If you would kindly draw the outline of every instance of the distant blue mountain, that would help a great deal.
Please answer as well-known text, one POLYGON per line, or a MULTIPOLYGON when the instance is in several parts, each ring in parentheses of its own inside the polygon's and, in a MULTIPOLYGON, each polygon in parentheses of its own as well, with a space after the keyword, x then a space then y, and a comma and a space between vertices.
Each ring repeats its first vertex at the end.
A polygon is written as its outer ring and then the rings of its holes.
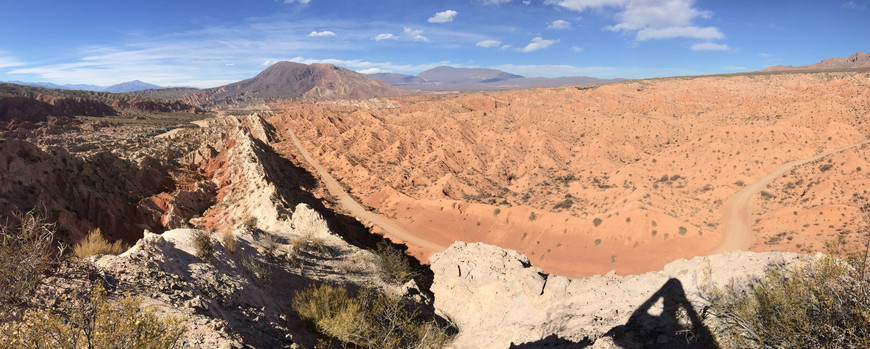
POLYGON ((102 92, 121 93, 152 89, 159 89, 164 87, 143 82, 139 80, 135 80, 133 81, 125 82, 109 86, 103 86, 83 84, 67 84, 61 85, 48 82, 35 82, 13 81, 8 81, 10 83, 27 86, 39 87, 52 89, 81 90, 102 92))

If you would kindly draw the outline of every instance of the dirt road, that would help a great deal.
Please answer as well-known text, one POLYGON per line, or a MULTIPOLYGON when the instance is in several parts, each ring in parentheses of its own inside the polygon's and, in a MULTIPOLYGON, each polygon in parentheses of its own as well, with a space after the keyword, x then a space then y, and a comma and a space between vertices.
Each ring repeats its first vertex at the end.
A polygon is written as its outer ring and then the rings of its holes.
POLYGON ((353 215, 359 219, 365 222, 376 225, 385 231, 387 236, 395 241, 400 240, 407 244, 413 245, 419 248, 439 252, 444 250, 448 247, 437 243, 420 238, 396 224, 391 220, 379 214, 369 211, 352 198, 336 180, 316 161, 309 154, 302 146, 295 133, 288 129, 287 131, 291 138, 295 146, 304 159, 314 168, 321 180, 326 186, 331 195, 337 198, 340 204, 353 215))
POLYGON ((821 159, 829 155, 868 144, 870 140, 861 142, 819 154, 810 158, 792 161, 782 165, 757 181, 745 187, 726 201, 723 205, 721 210, 722 214, 723 230, 722 238, 718 246, 711 254, 716 254, 736 250, 748 250, 753 241, 749 202, 753 195, 757 194, 773 181, 792 169, 798 166, 821 159))

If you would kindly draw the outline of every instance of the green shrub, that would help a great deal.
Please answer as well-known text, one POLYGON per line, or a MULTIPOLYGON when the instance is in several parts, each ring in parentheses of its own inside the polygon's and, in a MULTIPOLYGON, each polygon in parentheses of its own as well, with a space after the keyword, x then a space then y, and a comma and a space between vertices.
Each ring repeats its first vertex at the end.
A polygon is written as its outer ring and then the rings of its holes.
POLYGON ((17 225, 0 225, 0 323, 5 319, 10 309, 29 298, 43 278, 44 274, 51 269, 60 261, 64 245, 59 245, 60 249, 55 252, 55 224, 47 223, 42 215, 32 211, 16 215, 17 225))
POLYGON ((91 230, 87 236, 73 247, 73 252, 76 257, 83 259, 100 254, 104 254, 117 255, 124 252, 128 247, 124 245, 122 241, 118 240, 112 243, 105 239, 101 233, 101 229, 97 228, 98 229, 91 230))
POLYGON ((154 308, 141 309, 141 301, 128 295, 118 303, 109 302, 103 287, 99 284, 93 288, 88 297, 63 299, 52 309, 32 309, 25 312, 19 321, 3 323, 0 327, 0 347, 7 348, 136 348, 150 349, 173 348, 185 330, 180 319, 171 316, 163 317, 156 315, 154 308))
POLYGON ((377 248, 374 252, 377 257, 377 261, 385 277, 386 281, 394 283, 403 284, 412 279, 415 273, 407 255, 402 251, 394 247, 386 241, 382 241, 378 243, 377 248))
POLYGON ((195 253, 196 257, 202 261, 209 264, 214 254, 214 247, 210 237, 210 232, 199 230, 194 233, 193 237, 193 241, 195 253))
POLYGON ((600 218, 595 218, 593 221, 594 228, 595 227, 597 227, 604 221, 600 218))
POLYGON ((296 293, 291 305, 300 318, 310 323, 321 333, 342 343, 342 347, 381 348, 442 348, 450 341, 450 335, 446 328, 440 326, 433 320, 421 320, 419 312, 407 308, 400 297, 382 294, 370 288, 362 288, 355 298, 349 294, 345 288, 326 285, 321 285, 304 289, 296 293))
POLYGON ((702 296, 710 303, 710 310, 717 320, 721 343, 734 347, 821 348, 829 347, 848 348, 870 348, 870 298, 868 294, 868 281, 861 276, 863 268, 832 256, 825 256, 816 260, 809 260, 791 268, 774 268, 768 271, 766 276, 745 288, 732 284, 722 288, 707 287, 702 296))

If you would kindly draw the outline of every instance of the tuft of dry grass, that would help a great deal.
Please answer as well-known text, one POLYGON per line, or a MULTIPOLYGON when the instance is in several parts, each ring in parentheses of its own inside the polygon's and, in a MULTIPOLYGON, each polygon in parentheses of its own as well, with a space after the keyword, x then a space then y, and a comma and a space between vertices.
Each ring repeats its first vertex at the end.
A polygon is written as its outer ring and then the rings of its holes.
POLYGON ((96 255, 103 254, 117 255, 124 252, 128 247, 120 240, 113 242, 109 242, 103 235, 100 228, 97 228, 90 231, 87 236, 73 247, 73 252, 76 257, 83 259, 96 255))
POLYGON ((200 259, 202 262, 209 263, 214 255, 214 248, 210 236, 209 232, 199 230, 195 232, 193 236, 193 241, 196 257, 200 259))
POLYGON ((231 253, 235 253, 236 249, 237 243, 233 230, 231 226, 224 226, 220 232, 220 240, 222 245, 231 253))

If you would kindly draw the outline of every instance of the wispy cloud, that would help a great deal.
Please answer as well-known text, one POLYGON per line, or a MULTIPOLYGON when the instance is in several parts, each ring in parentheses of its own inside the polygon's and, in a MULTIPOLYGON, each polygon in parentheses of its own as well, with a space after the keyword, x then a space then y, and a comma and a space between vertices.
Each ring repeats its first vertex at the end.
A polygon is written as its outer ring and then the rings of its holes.
POLYGON ((319 32, 315 31, 313 31, 307 35, 309 36, 307 37, 335 37, 336 35, 334 32, 327 30, 319 32))
POLYGON ((548 26, 548 29, 564 30, 572 28, 571 27, 571 23, 567 21, 560 19, 552 21, 548 26))
POLYGON ((511 2, 511 0, 481 0, 482 3, 488 5, 498 5, 505 4, 511 2))
POLYGON ((495 47, 501 45, 501 41, 496 40, 488 39, 490 40, 485 40, 477 42, 475 46, 485 48, 490 48, 495 47))
POLYGON ((730 48, 724 44, 720 44, 709 42, 705 42, 703 43, 692 44, 691 49, 694 51, 726 51, 730 48))
POLYGON ((505 64, 488 67, 504 71, 529 77, 560 77, 569 76, 592 75, 598 75, 612 71, 616 68, 599 66, 582 67, 567 65, 553 65, 549 64, 537 65, 524 65, 505 64))
POLYGON ((0 51, 0 68, 6 68, 19 66, 26 65, 15 57, 7 56, 4 52, 0 51))
POLYGON ((311 0, 284 0, 283 2, 286 4, 296 3, 305 4, 309 4, 311 0))
POLYGON ((535 37, 529 44, 519 50, 522 52, 531 52, 547 48, 559 41, 557 40, 548 40, 541 37, 535 37))
POLYGON ((457 15, 457 11, 451 10, 447 10, 442 12, 438 12, 433 16, 427 19, 429 23, 443 23, 452 22, 457 15))
POLYGON ((448 61, 442 61, 416 65, 410 64, 395 64, 391 62, 374 62, 363 60, 352 60, 334 59, 330 58, 326 59, 319 59, 299 57, 295 57, 287 60, 298 63, 308 64, 317 63, 322 63, 331 64, 344 67, 355 70, 359 72, 365 71, 374 72, 398 72, 415 74, 422 71, 445 65, 455 65, 448 61))
POLYGON ((397 39, 397 37, 390 33, 381 33, 383 34, 378 34, 374 39, 375 41, 388 40, 392 40, 397 39))
POLYGON ((573 46, 571 47, 572 51, 573 51, 578 53, 583 51, 584 49, 581 47, 575 46, 573 46))
POLYGON ((403 31, 406 36, 411 38, 411 40, 418 42, 426 42, 430 41, 426 37, 422 35, 423 31, 418 29, 413 29, 409 27, 404 27, 403 31))
POLYGON ((626 33, 634 33, 636 40, 641 41, 680 38, 692 38, 706 40, 717 40, 722 39, 726 36, 717 28, 712 26, 704 27, 695 24, 694 20, 710 18, 713 14, 709 11, 698 10, 694 5, 695 0, 657 0, 653 1, 637 0, 547 0, 546 3, 556 5, 571 10, 579 12, 609 8, 617 10, 614 16, 616 24, 605 27, 607 30, 626 33))

